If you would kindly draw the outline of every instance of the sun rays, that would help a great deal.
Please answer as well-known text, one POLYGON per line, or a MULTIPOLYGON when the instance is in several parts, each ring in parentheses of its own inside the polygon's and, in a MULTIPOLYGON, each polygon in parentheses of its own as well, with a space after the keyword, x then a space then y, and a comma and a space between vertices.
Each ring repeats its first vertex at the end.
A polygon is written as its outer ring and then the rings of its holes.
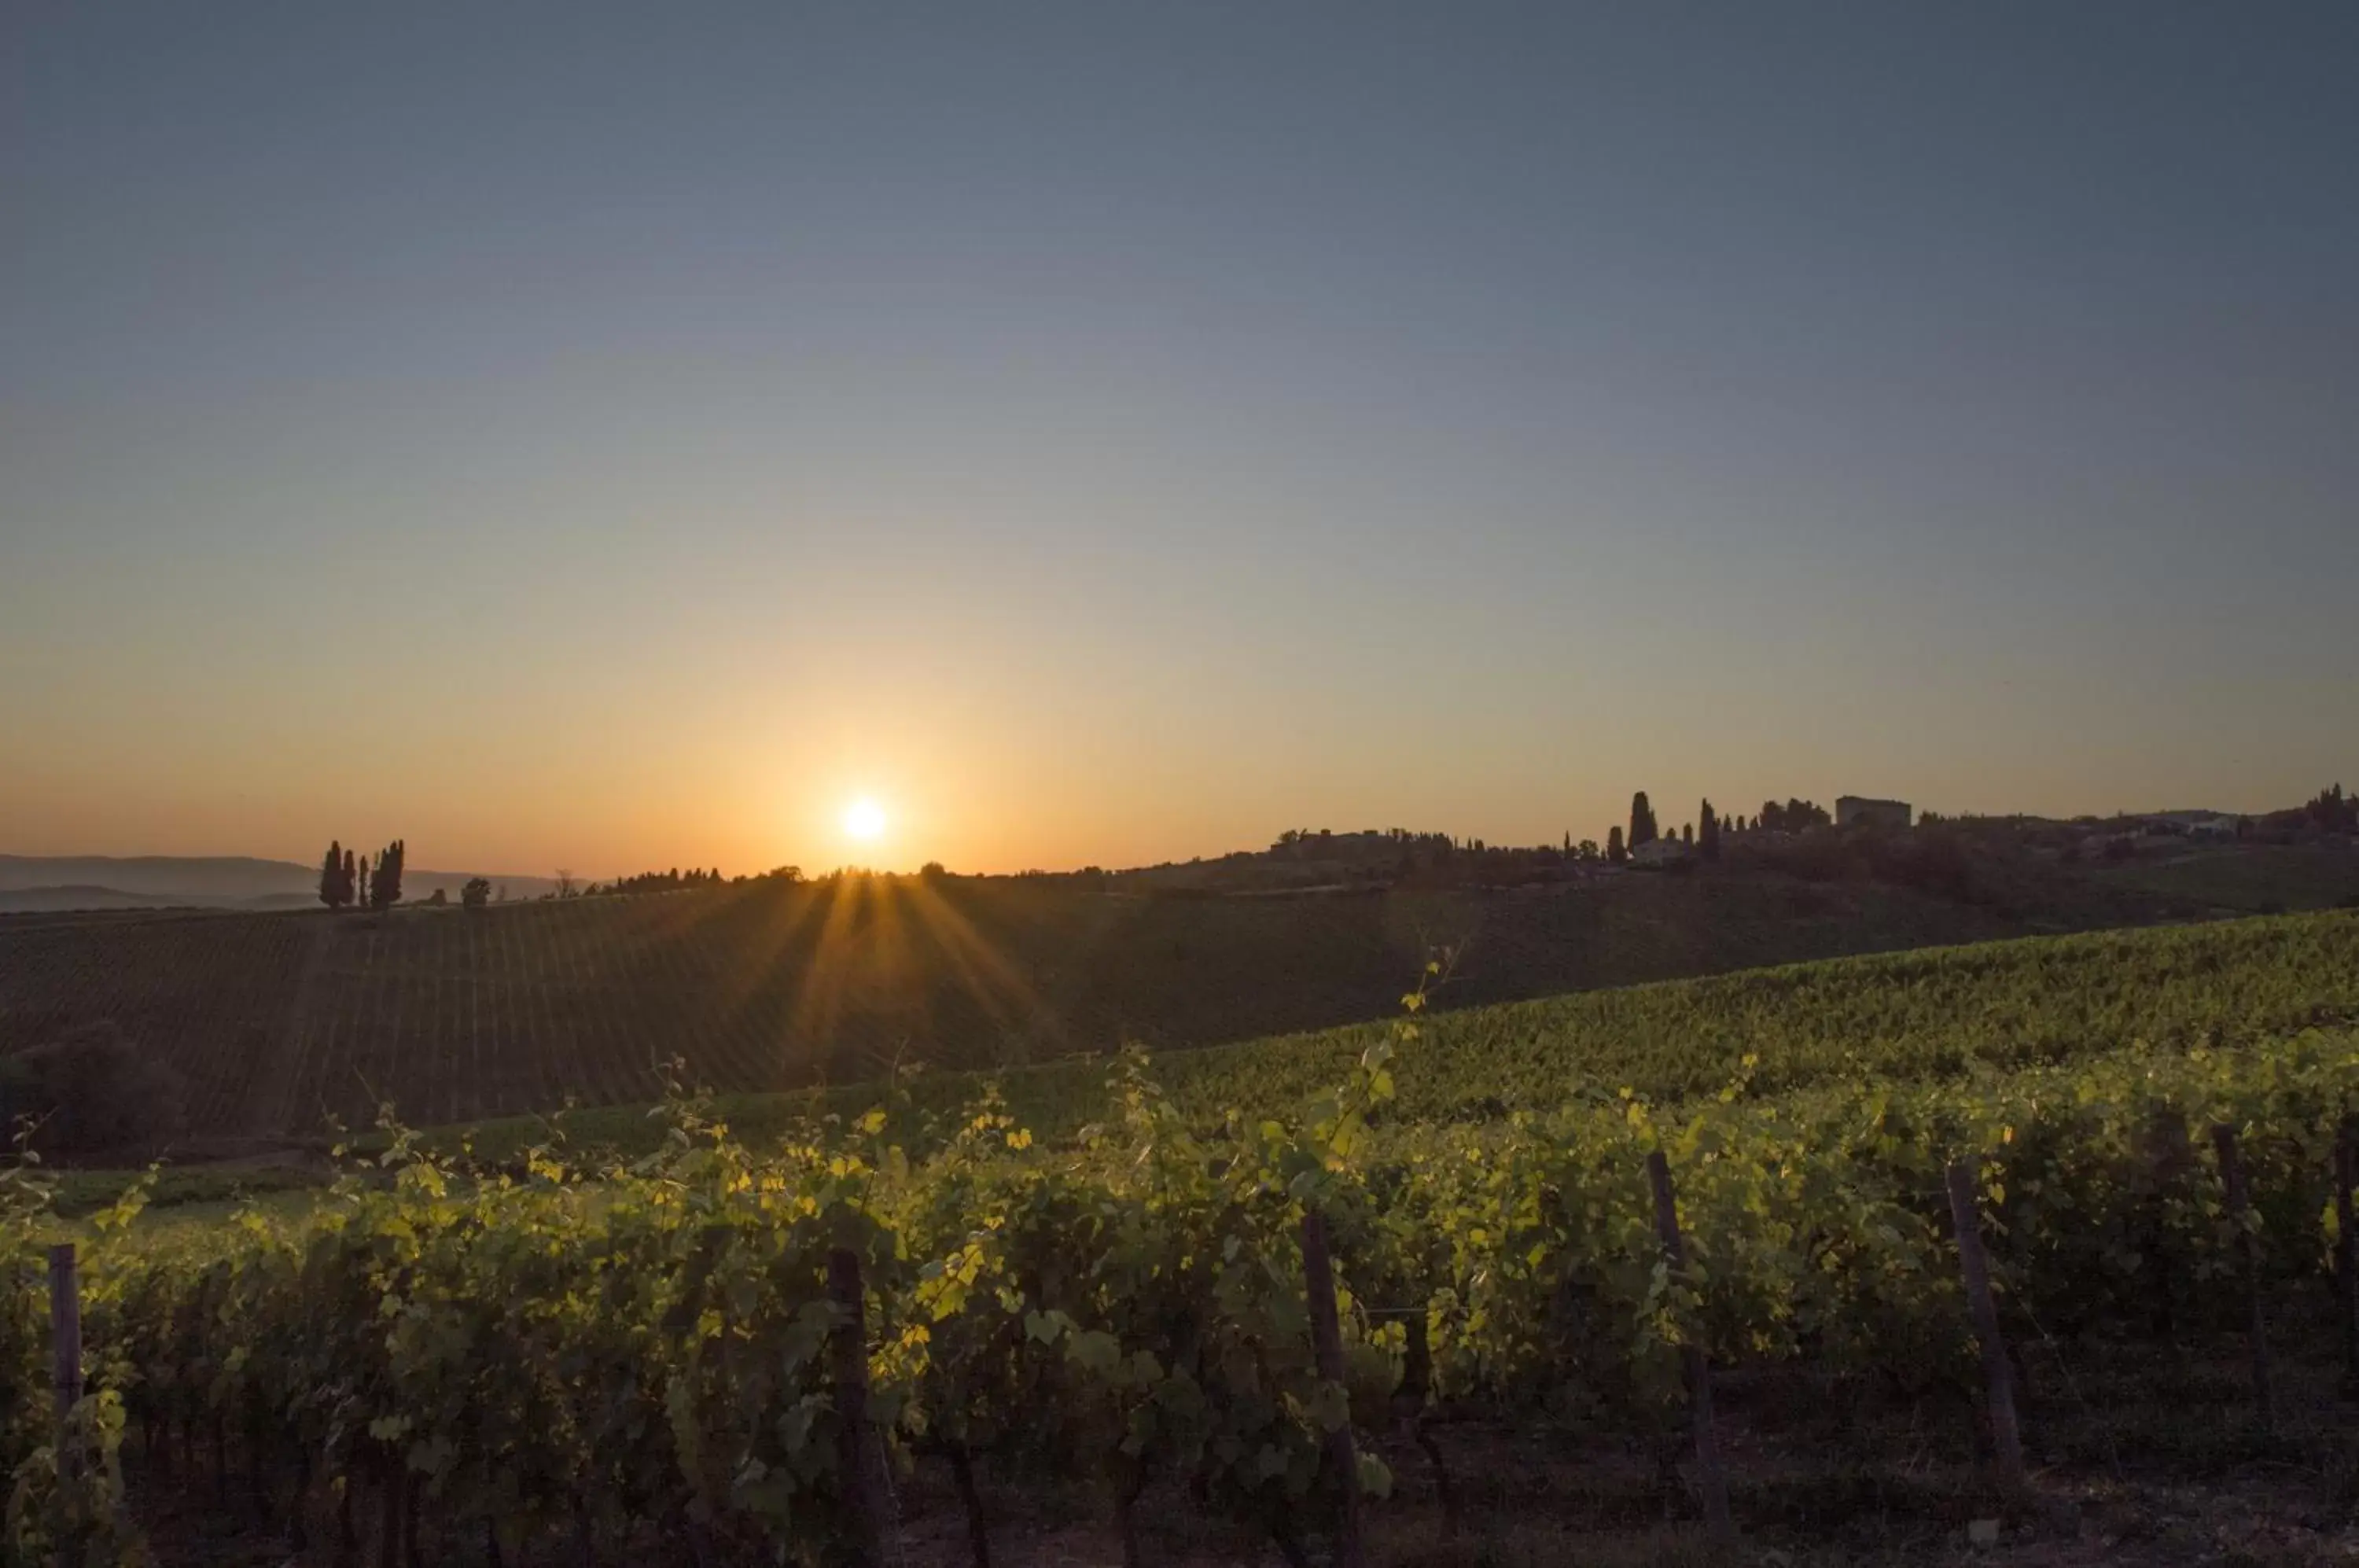
POLYGON ((740 962, 723 980, 730 1012, 750 1010, 776 1021, 767 1051, 774 1084, 783 1087, 839 1075, 855 1064, 865 1076, 886 1068, 897 1050, 939 1036, 946 1015, 979 1016, 999 1033, 1031 1035, 1041 1022, 1042 1000, 1021 962, 1011 958, 958 906, 957 896, 924 878, 848 872, 762 895, 776 900, 740 962))

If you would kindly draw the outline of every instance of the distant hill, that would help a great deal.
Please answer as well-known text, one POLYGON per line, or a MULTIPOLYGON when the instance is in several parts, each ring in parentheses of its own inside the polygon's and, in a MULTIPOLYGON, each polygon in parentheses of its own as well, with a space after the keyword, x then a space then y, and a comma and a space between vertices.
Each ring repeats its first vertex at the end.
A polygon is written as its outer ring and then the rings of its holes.
POLYGON ((24 887, 0 891, 0 913, 95 911, 175 907, 168 901, 107 887, 71 884, 24 887))
MULTIPOLYGON (((319 867, 284 861, 252 857, 143 856, 29 856, 0 855, 0 913, 171 908, 277 909, 315 907, 319 867)), ((405 897, 422 901, 440 887, 452 899, 473 873, 412 870, 405 874, 405 897)), ((556 888, 551 877, 484 875, 516 898, 535 898, 556 888)))
POLYGON ((309 891, 317 882, 318 869, 288 862, 251 857, 110 856, 27 856, 0 855, 0 894, 29 889, 84 887, 106 891, 118 897, 231 905, 266 895, 309 891))

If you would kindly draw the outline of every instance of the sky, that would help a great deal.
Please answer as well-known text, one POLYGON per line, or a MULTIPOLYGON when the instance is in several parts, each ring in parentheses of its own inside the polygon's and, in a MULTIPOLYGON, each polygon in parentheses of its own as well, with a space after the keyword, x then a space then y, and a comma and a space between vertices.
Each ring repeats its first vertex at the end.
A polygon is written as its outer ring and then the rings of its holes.
POLYGON ((2359 765, 2359 6, 2320 5, 11 5, 0 16, 0 852, 278 855, 404 836, 418 865, 602 875, 660 865, 1123 866, 1262 845, 1286 827, 1407 827, 1516 843, 1603 835, 1643 788, 1668 822, 1791 795, 1887 794, 1947 811, 2284 806, 2359 765), (881 842, 848 844, 841 813, 868 797, 890 817, 881 842))

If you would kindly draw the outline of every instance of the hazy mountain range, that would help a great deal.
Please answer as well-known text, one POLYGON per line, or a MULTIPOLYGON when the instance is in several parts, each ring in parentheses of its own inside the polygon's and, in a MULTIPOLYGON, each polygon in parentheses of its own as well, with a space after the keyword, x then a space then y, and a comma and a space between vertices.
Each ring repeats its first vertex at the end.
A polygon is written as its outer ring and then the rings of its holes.
MULTIPOLYGON (((0 913, 179 907, 259 909, 299 908, 317 903, 318 866, 253 857, 110 856, 28 856, 0 855, 0 913)), ((556 887, 551 877, 409 868, 403 876, 404 901, 424 901, 440 887, 455 901, 465 880, 483 874, 513 898, 536 898, 556 887)))

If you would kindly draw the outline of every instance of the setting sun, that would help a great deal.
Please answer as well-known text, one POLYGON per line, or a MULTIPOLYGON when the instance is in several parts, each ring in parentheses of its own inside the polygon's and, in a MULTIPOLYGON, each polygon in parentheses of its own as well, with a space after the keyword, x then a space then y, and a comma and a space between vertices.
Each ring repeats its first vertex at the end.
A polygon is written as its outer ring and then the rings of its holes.
POLYGON ((884 808, 874 800, 864 798, 851 802, 844 810, 842 821, 842 830, 848 837, 864 842, 875 841, 882 836, 888 822, 884 808))

